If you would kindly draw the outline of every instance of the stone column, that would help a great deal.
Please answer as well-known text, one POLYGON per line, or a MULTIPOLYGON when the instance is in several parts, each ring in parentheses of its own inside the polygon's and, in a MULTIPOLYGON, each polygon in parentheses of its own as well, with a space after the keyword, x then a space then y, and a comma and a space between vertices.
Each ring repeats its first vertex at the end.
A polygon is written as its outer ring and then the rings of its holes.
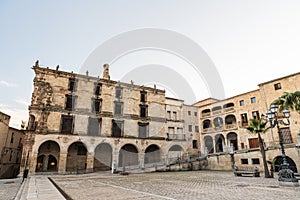
POLYGON ((94 152, 88 152, 87 155, 87 163, 86 172, 89 173, 93 172, 94 164, 94 152))
POLYGON ((44 156, 42 170, 43 172, 47 171, 49 158, 49 155, 48 154, 44 156))
POLYGON ((119 150, 118 152, 117 148, 114 148, 113 152, 112 153, 112 173, 114 173, 117 169, 119 165, 119 150))
POLYGON ((67 153, 65 152, 60 152, 59 160, 58 173, 61 173, 62 174, 66 172, 67 157, 67 153))
POLYGON ((214 149, 213 153, 216 153, 216 144, 215 137, 212 137, 213 143, 213 151, 214 149))
POLYGON ((140 153, 138 154, 138 158, 140 165, 140 167, 143 171, 145 167, 144 161, 145 153, 143 152, 144 153, 140 153))

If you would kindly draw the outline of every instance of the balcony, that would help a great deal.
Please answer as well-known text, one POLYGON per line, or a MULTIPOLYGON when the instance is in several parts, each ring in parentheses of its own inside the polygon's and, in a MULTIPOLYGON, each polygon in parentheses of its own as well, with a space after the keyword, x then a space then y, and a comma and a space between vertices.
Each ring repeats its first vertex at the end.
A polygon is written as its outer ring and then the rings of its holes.
POLYGON ((226 124, 225 127, 225 129, 229 130, 233 129, 237 129, 237 125, 235 124, 226 124))
POLYGON ((229 108, 224 108, 224 112, 226 113, 230 112, 234 112, 235 111, 234 107, 227 107, 229 108))
POLYGON ((171 140, 182 140, 182 141, 186 140, 185 137, 186 139, 185 134, 168 134, 167 136, 169 137, 166 139, 171 140))
POLYGON ((212 128, 204 128, 203 130, 202 128, 202 133, 205 134, 206 133, 213 132, 215 130, 212 128))
POLYGON ((201 116, 203 118, 207 118, 211 116, 211 113, 209 112, 207 113, 202 113, 201 116))
POLYGON ((216 110, 212 112, 213 115, 217 115, 222 113, 222 110, 216 110))

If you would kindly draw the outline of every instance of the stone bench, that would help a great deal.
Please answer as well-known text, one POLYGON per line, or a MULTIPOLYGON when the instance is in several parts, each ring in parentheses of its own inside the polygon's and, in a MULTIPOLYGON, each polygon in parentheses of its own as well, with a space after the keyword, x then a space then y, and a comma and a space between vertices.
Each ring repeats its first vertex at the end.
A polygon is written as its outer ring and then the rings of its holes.
POLYGON ((247 176, 260 177, 260 173, 258 168, 256 167, 238 166, 240 167, 236 166, 234 168, 234 172, 235 176, 247 176))

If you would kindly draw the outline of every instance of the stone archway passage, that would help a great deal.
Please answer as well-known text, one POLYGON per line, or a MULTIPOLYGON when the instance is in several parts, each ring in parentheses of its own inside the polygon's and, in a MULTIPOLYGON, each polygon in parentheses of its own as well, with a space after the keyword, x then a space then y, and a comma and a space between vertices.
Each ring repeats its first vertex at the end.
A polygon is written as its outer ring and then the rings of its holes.
POLYGON ((236 150, 238 150, 238 145, 237 134, 235 132, 231 132, 227 134, 227 140, 228 146, 233 148, 234 152, 236 150))
POLYGON ((47 171, 57 171, 58 169, 57 160, 53 155, 49 155, 48 160, 48 164, 47 171))
POLYGON ((95 150, 94 161, 94 171, 106 171, 111 170, 112 162, 112 149, 110 145, 106 143, 102 143, 97 146, 95 150))
MULTIPOLYGON (((295 163, 290 157, 286 156, 286 159, 289 165, 289 168, 295 172, 293 173, 298 173, 297 167, 295 163)), ((275 172, 279 172, 281 168, 282 160, 282 156, 278 156, 274 159, 275 161, 275 172)))
POLYGON ((174 162, 178 160, 181 160, 183 155, 183 148, 179 145, 175 145, 171 146, 168 152, 168 158, 170 162, 170 163, 174 162))
POLYGON ((145 158, 144 163, 146 164, 153 163, 157 163, 161 161, 161 152, 159 146, 158 146, 154 144, 153 144, 149 146, 148 146, 145 151, 145 158))
POLYGON ((84 173, 86 172, 87 160, 87 150, 83 143, 81 142, 76 142, 72 144, 71 144, 68 149, 67 160, 66 171, 71 172, 80 173, 84 173))
POLYGON ((225 139, 223 135, 221 134, 217 134, 215 137, 216 144, 215 145, 216 152, 224 152, 225 139))
POLYGON ((39 172, 58 171, 58 163, 60 152, 60 148, 57 142, 49 140, 41 144, 38 151, 37 162, 36 168, 36 172, 39 172))
POLYGON ((121 149, 119 153, 119 167, 134 166, 139 165, 138 155, 138 151, 136 147, 134 145, 130 144, 125 144, 121 149))
POLYGON ((205 136, 204 139, 205 143, 205 147, 207 151, 208 155, 210 153, 214 153, 214 147, 213 140, 211 136, 205 136))

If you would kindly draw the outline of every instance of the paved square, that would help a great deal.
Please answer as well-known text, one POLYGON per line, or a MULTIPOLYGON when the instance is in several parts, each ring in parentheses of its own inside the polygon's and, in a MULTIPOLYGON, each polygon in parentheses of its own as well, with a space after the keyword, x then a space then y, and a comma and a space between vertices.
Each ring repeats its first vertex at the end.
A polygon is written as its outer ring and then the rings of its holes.
POLYGON ((53 180, 74 200, 93 199, 142 199, 146 200, 151 199, 228 199, 251 199, 255 200, 260 199, 283 199, 296 200, 300 199, 300 187, 279 187, 277 179, 268 179, 261 177, 257 178, 249 177, 235 177, 232 172, 204 171, 194 171, 192 172, 169 172, 157 173, 131 174, 127 176, 115 175, 99 173, 84 175, 52 176, 53 180))

